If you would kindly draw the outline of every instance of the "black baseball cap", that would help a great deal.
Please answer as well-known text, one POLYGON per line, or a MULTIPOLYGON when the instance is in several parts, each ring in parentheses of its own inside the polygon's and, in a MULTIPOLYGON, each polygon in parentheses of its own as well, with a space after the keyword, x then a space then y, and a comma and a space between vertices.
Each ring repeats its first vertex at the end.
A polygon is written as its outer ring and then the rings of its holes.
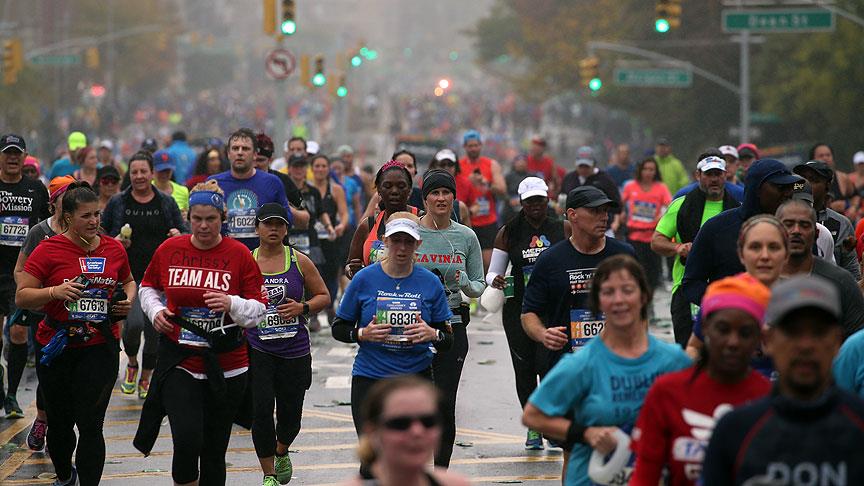
POLYGON ((292 154, 288 159, 287 163, 289 166, 296 165, 308 165, 308 158, 302 155, 292 154))
POLYGON ((142 143, 140 149, 150 152, 152 154, 158 150, 158 142, 153 138, 146 138, 142 143))
POLYGON ((808 169, 812 170, 822 177, 826 179, 830 182, 833 178, 833 171, 827 163, 820 161, 812 160, 798 165, 793 168, 793 173, 800 175, 803 170, 808 169))
POLYGON ((13 134, 7 134, 0 136, 0 152, 4 152, 10 148, 15 148, 22 152, 26 152, 26 144, 24 140, 21 136, 13 134))
POLYGON ((119 172, 116 167, 111 165, 107 165, 98 169, 97 174, 97 179, 108 178, 113 178, 117 180, 121 179, 119 172))
POLYGON ((567 194, 566 207, 575 209, 580 207, 593 208, 599 207, 608 204, 617 205, 614 201, 607 196, 603 191, 596 187, 590 186, 581 186, 574 189, 567 194))
POLYGON ((809 182, 805 179, 794 183, 792 199, 802 200, 809 203, 812 206, 814 203, 812 192, 812 187, 809 182))
POLYGON ((286 209, 279 204, 271 202, 263 204, 257 211, 256 215, 256 219, 259 223, 269 219, 276 218, 283 220, 287 226, 291 226, 286 209))

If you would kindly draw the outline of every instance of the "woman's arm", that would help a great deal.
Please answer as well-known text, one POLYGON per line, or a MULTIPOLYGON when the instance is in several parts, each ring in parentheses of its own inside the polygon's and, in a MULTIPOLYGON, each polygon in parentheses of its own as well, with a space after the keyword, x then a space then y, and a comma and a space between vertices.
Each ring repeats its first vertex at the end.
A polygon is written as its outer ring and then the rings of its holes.
POLYGON ((331 298, 327 287, 314 264, 307 256, 299 252, 295 252, 303 275, 306 294, 312 296, 305 302, 308 304, 310 314, 315 314, 329 307, 331 303, 331 298))
POLYGON ((84 285, 70 280, 59 285, 46 288, 42 288, 42 283, 39 279, 24 270, 19 276, 15 298, 15 306, 27 310, 39 310, 53 300, 60 300, 73 301, 79 299, 84 285))
POLYGON ((336 236, 340 238, 350 223, 345 192, 341 186, 337 185, 332 185, 332 192, 337 205, 338 218, 340 222, 339 224, 335 226, 336 236))
POLYGON ((356 272, 363 268, 363 261, 362 257, 364 244, 369 233, 368 220, 365 218, 359 221, 351 242, 348 257, 346 275, 350 280, 356 272))
POLYGON ((470 227, 471 225, 471 213, 467 205, 463 201, 458 201, 459 206, 460 218, 460 222, 464 225, 470 227))

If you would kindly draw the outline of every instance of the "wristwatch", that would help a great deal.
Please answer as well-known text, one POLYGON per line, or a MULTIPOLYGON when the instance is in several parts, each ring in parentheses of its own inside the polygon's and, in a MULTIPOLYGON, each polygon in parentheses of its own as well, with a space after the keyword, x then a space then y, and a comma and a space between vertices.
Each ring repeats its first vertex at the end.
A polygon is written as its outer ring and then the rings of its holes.
POLYGON ((308 315, 310 311, 309 304, 306 302, 303 303, 302 312, 304 315, 308 315))
POLYGON ((436 330, 436 341, 434 342, 438 343, 442 342, 444 339, 444 333, 439 329, 440 330, 436 330))

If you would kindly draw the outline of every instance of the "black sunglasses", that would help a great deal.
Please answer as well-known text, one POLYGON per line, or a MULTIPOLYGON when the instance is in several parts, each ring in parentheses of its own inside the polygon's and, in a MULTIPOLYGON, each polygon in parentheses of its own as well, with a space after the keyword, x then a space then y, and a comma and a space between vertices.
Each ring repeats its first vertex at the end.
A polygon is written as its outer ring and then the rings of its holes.
POLYGON ((446 167, 454 167, 457 165, 455 161, 447 160, 441 160, 443 161, 439 161, 439 166, 446 167))
POLYGON ((440 419, 438 415, 434 414, 427 414, 429 415, 411 416, 398 416, 382 421, 383 427, 390 430, 400 431, 404 431, 409 429, 415 421, 419 421, 426 429, 429 429, 438 426, 440 423, 440 419))

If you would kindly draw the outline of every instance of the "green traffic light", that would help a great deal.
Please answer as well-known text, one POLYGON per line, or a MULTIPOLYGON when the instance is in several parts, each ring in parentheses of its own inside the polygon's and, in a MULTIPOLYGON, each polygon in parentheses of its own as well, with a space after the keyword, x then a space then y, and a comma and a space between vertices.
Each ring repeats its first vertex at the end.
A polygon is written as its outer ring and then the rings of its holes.
POLYGON ((347 96, 348 92, 347 88, 344 86, 339 86, 336 91, 336 95, 341 98, 347 96))
POLYGON ((280 28, 282 35, 292 35, 296 33, 297 27, 295 20, 286 20, 281 23, 280 28))
POLYGON ((350 60, 352 67, 358 67, 362 64, 363 60, 361 59, 363 58, 358 55, 354 55, 350 60))
POLYGON ((321 87, 325 85, 326 83, 326 76, 322 73, 319 72, 312 76, 312 84, 317 87, 321 87))
POLYGON ((378 55, 377 51, 372 49, 369 49, 366 57, 367 57, 368 60, 373 60, 377 59, 378 55))
POLYGON ((359 52, 361 56, 366 57, 368 56, 369 50, 368 48, 364 46, 359 49, 359 52))
POLYGON ((664 18, 660 18, 655 21, 655 30, 660 33, 667 33, 670 29, 670 24, 668 20, 664 18))
POLYGON ((588 86, 591 91, 595 91, 595 92, 601 89, 602 87, 602 80, 599 78, 592 78, 589 82, 588 86))

